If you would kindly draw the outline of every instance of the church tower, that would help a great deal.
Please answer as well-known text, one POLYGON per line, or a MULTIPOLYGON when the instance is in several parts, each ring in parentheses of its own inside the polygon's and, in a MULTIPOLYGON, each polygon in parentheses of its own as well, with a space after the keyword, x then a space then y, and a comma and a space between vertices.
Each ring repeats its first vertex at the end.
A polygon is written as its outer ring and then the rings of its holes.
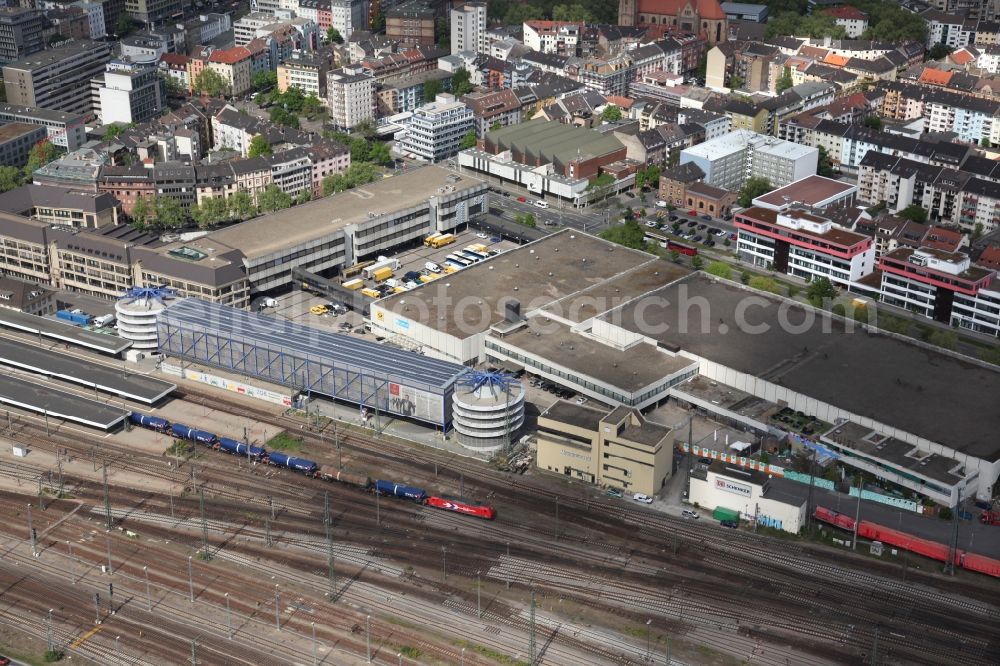
POLYGON ((624 26, 632 26, 636 25, 637 19, 637 13, 636 0, 619 0, 618 24, 624 26))

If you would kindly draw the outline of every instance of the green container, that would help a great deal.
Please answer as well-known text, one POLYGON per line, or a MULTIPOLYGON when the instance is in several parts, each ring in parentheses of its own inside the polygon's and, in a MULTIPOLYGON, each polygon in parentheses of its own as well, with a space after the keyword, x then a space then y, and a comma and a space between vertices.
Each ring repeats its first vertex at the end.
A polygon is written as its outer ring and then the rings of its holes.
POLYGON ((740 513, 741 512, 722 507, 717 507, 713 513, 713 518, 720 521, 727 520, 739 522, 740 518, 740 513))

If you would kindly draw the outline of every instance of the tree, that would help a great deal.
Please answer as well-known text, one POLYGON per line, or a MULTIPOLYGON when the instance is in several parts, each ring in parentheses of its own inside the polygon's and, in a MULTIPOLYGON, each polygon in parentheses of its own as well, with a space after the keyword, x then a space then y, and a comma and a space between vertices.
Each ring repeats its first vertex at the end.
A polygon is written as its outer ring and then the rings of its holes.
MULTIPOLYGON (((501 128, 501 124, 499 120, 497 120, 492 123, 489 128, 489 131, 495 131, 501 128)), ((989 141, 984 139, 984 141, 988 142, 989 141)))
POLYGON ((312 200, 312 193, 310 188, 306 187, 297 194, 294 201, 296 205, 304 204, 312 200))
POLYGON ((286 110, 280 106, 273 106, 269 112, 269 118, 274 123, 298 129, 300 125, 298 117, 286 110))
POLYGON ((277 86, 277 76, 276 71, 270 70, 256 72, 253 77, 252 84, 254 90, 263 91, 277 86))
POLYGON ((201 204, 196 206, 191 209, 191 216, 201 229, 210 228, 230 219, 230 212, 228 202, 222 197, 212 197, 204 200, 201 204))
POLYGON ((166 196, 155 197, 153 203, 155 214, 155 227, 163 229, 175 229, 184 226, 187 216, 182 206, 178 200, 172 197, 166 196))
POLYGON ((58 149, 47 139, 31 149, 24 171, 26 179, 30 180, 36 170, 54 160, 59 153, 58 149))
POLYGON ((913 204, 896 213, 899 217, 922 224, 926 223, 928 218, 928 213, 926 209, 917 204, 913 204))
POLYGON ((675 249, 670 249, 669 254, 670 260, 675 263, 679 263, 680 257, 681 256, 679 250, 675 249))
POLYGON ((460 97, 471 92, 474 88, 471 82, 471 74, 464 68, 459 68, 454 73, 452 77, 452 92, 456 97, 460 97))
POLYGON ((552 17, 554 21, 567 21, 589 23, 593 23, 594 19, 592 14, 587 5, 580 3, 564 4, 552 6, 552 17))
POLYGON ((882 119, 878 116, 874 115, 870 115, 865 118, 863 124, 867 127, 873 129, 877 131, 881 131, 883 127, 882 119))
POLYGON ((662 170, 658 165, 650 165, 649 167, 639 170, 636 175, 636 186, 640 188, 647 187, 658 187, 660 177, 662 170))
POLYGON ((386 20, 384 15, 381 11, 376 14, 370 19, 373 33, 384 32, 386 25, 386 20))
POLYGON ((23 172, 19 168, 11 166, 0 166, 0 192, 6 192, 20 186, 23 179, 23 172))
POLYGON ((162 78, 165 90, 167 95, 173 97, 182 97, 186 96, 187 92, 186 88, 175 78, 172 76, 164 75, 162 78))
POLYGON ((253 217, 257 212, 257 208, 253 201, 252 197, 246 192, 242 190, 239 190, 230 196, 227 202, 231 217, 240 220, 244 220, 253 217))
POLYGON ((333 27, 327 28, 326 36, 328 41, 332 43, 339 44, 343 43, 343 38, 337 29, 333 27))
POLYGON ((248 157, 252 158, 264 155, 271 155, 273 152, 272 148, 263 135, 255 135, 251 140, 248 149, 248 157))
POLYGON ((727 264, 720 261, 713 261, 707 267, 706 272, 721 278, 729 280, 732 276, 732 268, 727 264))
POLYGON ((822 307, 823 303, 831 301, 836 297, 837 291, 832 282, 827 278, 822 276, 812 280, 809 285, 806 291, 807 300, 816 307, 822 307))
POLYGON ((733 74, 730 78, 729 87, 736 90, 742 88, 745 82, 743 78, 737 74, 733 74))
POLYGON ((794 84, 790 67, 784 67, 782 76, 778 80, 776 84, 776 90, 779 94, 790 88, 792 88, 794 84))
POLYGON ((375 180, 377 175, 375 167, 368 163, 360 162, 358 163, 352 163, 344 173, 343 175, 346 181, 347 188, 352 188, 361 185, 369 183, 375 180))
POLYGON ((371 119, 365 119, 358 123, 354 128, 354 132, 366 139, 371 139, 377 135, 377 127, 375 121, 371 119))
POLYGON ((323 195, 328 196, 332 194, 344 191, 348 188, 347 180, 343 174, 332 174, 325 177, 321 182, 323 195))
POLYGON ((193 87, 196 92, 200 92, 213 97, 221 96, 228 91, 229 85, 222 75, 210 68, 205 68, 195 77, 193 87))
POLYGON ((606 105, 602 111, 601 118, 603 122, 616 122, 622 120, 622 111, 617 105, 606 105))
POLYGON ((644 231, 636 219, 632 218, 627 220, 621 225, 611 227, 601 232, 600 237, 606 240, 634 249, 643 249, 645 245, 644 237, 645 235, 644 231))
POLYGON ((441 93, 443 89, 441 81, 437 79, 429 79, 424 83, 423 90, 423 103, 430 103, 434 101, 437 95, 441 93))
POLYGON ((933 45, 926 55, 926 60, 933 61, 942 60, 952 53, 953 49, 945 44, 938 43, 933 45))
POLYGON ((701 270, 704 265, 704 261, 701 256, 697 255, 692 257, 691 262, 692 268, 695 270, 701 270))
POLYGON ((532 214, 519 214, 515 215, 515 223, 516 223, 529 228, 536 228, 537 226, 536 218, 532 214))
POLYGON ((292 200, 291 196, 283 191, 276 185, 271 184, 267 186, 258 196, 259 205, 261 210, 267 212, 271 212, 288 208, 292 205, 292 200))
POLYGON ((973 231, 972 229, 971 236, 972 240, 975 240, 981 237, 983 233, 984 227, 983 223, 979 223, 977 222, 974 226, 973 231))
POLYGON ((348 140, 348 144, 351 152, 351 159, 352 163, 366 162, 370 159, 371 145, 368 141, 359 137, 353 137, 348 140))
POLYGON ((817 174, 821 176, 831 178, 835 176, 835 173, 829 156, 824 145, 819 145, 818 150, 819 154, 817 170, 817 174))
POLYGON ((116 37, 120 38, 130 33, 134 28, 134 23, 131 17, 123 10, 116 21, 115 28, 116 37))
POLYGON ((136 200, 132 208, 131 217, 132 221, 131 226, 137 230, 142 231, 146 229, 150 221, 152 213, 152 207, 150 198, 139 196, 136 200))
POLYGON ((992 147, 991 142, 989 139, 985 137, 981 139, 980 144, 982 148, 986 148, 988 149, 992 147))
POLYGON ((738 205, 745 208, 752 206, 752 200, 773 190, 773 188, 769 180, 763 177, 755 176, 747 179, 744 184, 737 199, 738 205))
POLYGON ((325 109, 317 96, 312 93, 304 98, 301 111, 306 114, 310 119, 325 113, 325 109))
POLYGON ((379 165, 386 165, 391 163, 393 158, 387 145, 379 141, 376 141, 371 143, 368 157, 370 162, 379 165))
POLYGON ((475 147, 477 142, 477 138, 474 130, 469 130, 465 135, 462 140, 460 144, 460 149, 463 150, 475 147))

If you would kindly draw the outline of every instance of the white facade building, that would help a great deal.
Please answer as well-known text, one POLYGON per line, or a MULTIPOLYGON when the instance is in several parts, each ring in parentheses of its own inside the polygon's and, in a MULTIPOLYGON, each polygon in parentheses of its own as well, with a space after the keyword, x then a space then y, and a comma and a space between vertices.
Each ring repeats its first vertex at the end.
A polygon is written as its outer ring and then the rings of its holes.
POLYGON ((103 5, 99 3, 83 1, 77 2, 72 5, 80 8, 87 14, 89 27, 89 39, 99 39, 107 34, 105 22, 103 5))
POLYGON ((739 190, 748 177, 755 176, 766 177, 773 187, 781 187, 816 173, 819 155, 818 149, 744 130, 736 130, 721 137, 681 150, 680 164, 692 162, 698 165, 705 174, 705 182, 716 187, 734 191, 739 190))
POLYGON ((720 508, 739 512, 741 519, 793 533, 797 533, 805 526, 807 502, 794 493, 783 492, 777 485, 780 481, 769 479, 767 474, 754 470, 749 470, 722 462, 713 462, 709 469, 692 472, 689 501, 711 511, 720 508))
POLYGON ((331 11, 332 15, 331 26, 337 30, 345 41, 349 40, 354 31, 367 29, 369 21, 369 3, 363 0, 331 0, 331 11))
POLYGON ((451 157, 458 153, 463 139, 469 132, 475 130, 475 121, 473 111, 463 103, 456 101, 451 94, 439 94, 434 102, 418 107, 405 122, 403 131, 396 135, 396 150, 403 154, 410 154, 432 163, 451 157))
POLYGON ((486 28, 487 6, 485 2, 468 2, 461 7, 450 12, 451 46, 451 53, 457 53, 461 51, 473 51, 484 54, 489 52, 487 42, 486 28))
POLYGON ((353 127, 365 120, 375 120, 376 111, 375 78, 364 73, 360 66, 342 68, 329 72, 327 82, 327 92, 332 121, 335 126, 348 129, 353 127))
POLYGON ((102 124, 143 122, 159 115, 165 100, 165 89, 156 66, 132 63, 126 60, 116 60, 108 63, 103 77, 92 80, 92 86, 96 86, 97 98, 97 112, 102 124))

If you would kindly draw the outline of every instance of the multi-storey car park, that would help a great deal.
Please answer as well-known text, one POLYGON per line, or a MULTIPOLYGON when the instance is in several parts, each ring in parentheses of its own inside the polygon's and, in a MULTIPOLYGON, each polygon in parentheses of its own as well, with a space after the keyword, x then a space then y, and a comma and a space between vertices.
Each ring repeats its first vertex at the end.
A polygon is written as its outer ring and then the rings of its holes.
POLYGON ((765 436, 783 427, 770 418, 786 407, 818 419, 823 430, 811 434, 848 464, 916 491, 949 507, 970 494, 989 499, 1000 472, 1000 447, 994 437, 1000 418, 994 404, 1000 373, 985 364, 903 338, 850 323, 829 314, 734 283, 689 272, 672 263, 567 229, 405 293, 377 301, 371 306, 373 329, 389 338, 406 338, 428 353, 464 363, 490 361, 520 368, 608 404, 644 408, 671 397, 704 409, 725 421, 765 436), (733 399, 706 398, 702 380, 709 380, 715 392, 727 392, 733 399), (742 409, 749 401, 759 405, 754 411, 742 409))

